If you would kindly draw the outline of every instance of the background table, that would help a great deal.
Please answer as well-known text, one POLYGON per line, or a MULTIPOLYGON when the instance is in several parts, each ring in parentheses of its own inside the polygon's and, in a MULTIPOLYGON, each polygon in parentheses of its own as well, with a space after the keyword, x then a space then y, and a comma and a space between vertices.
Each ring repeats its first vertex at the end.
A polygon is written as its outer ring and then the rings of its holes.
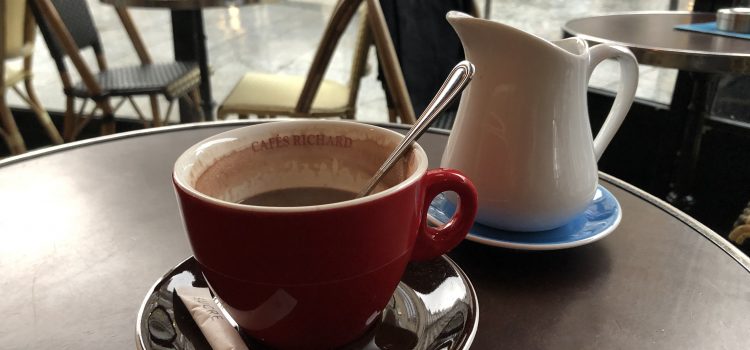
MULTIPOLYGON (((674 182, 674 190, 667 198, 670 202, 684 210, 690 210, 694 203, 691 195, 704 125, 710 115, 712 102, 715 96, 716 81, 719 73, 750 74, 750 40, 741 39, 673 29, 675 25, 716 21, 715 13, 666 12, 643 12, 621 13, 575 19, 568 22, 562 27, 565 36, 577 36, 593 43, 609 42, 628 47, 636 57, 639 63, 667 68, 675 68, 689 73, 693 86, 683 97, 673 95, 672 109, 679 113, 687 111, 683 128, 683 138, 678 150, 678 162, 674 182)), ((675 92, 679 91, 685 79, 679 79, 675 92)))
MULTIPOLYGON (((135 320, 141 301, 154 281, 191 254, 171 184, 171 169, 180 152, 203 138, 247 123, 237 122, 183 125, 122 134, 60 146, 0 162, 0 289, 4 292, 0 308, 0 343, 3 349, 133 349, 135 320)), ((494 248, 466 241, 450 254, 474 282, 479 300, 479 330, 472 349, 659 349, 702 348, 747 349, 747 322, 750 311, 750 260, 702 225, 636 188, 603 174, 601 183, 617 197, 623 209, 623 222, 609 237, 589 245, 561 251, 527 252, 494 248)), ((433 166, 438 165, 448 133, 432 130, 420 139, 433 166)), ((390 125, 402 133, 405 127, 390 125)))
MULTIPOLYGON (((202 9, 210 7, 225 7, 231 5, 236 6, 261 2, 264 0, 101 0, 102 2, 121 7, 168 8, 171 12, 174 51, 175 59, 179 61, 188 61, 197 62, 201 73, 201 84, 200 88, 202 108, 206 120, 214 120, 213 108, 214 104, 211 90, 210 77, 211 73, 206 45, 206 40, 202 9)), ((184 123, 198 121, 191 108, 180 101, 180 121, 184 123)))

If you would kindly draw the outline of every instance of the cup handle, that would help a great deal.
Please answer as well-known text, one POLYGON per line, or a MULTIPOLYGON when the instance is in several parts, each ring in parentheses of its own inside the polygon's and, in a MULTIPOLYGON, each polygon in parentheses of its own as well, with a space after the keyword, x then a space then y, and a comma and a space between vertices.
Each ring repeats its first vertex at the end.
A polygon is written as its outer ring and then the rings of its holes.
POLYGON ((461 242, 465 237, 473 224, 477 209, 477 192, 471 181, 464 175, 457 170, 440 168, 427 171, 423 179, 425 188, 425 197, 420 227, 411 260, 428 260, 439 256, 449 251, 461 242), (441 228, 435 228, 427 225, 427 210, 435 197, 439 194, 448 191, 454 191, 459 197, 458 206, 452 219, 441 228))
POLYGON ((633 101, 638 83, 639 77, 638 63, 630 50, 621 46, 605 44, 600 44, 590 48, 589 52, 590 57, 587 80, 590 79, 592 73, 597 65, 606 59, 615 58, 618 60, 620 67, 620 82, 616 96, 611 109, 605 121, 593 142, 593 147, 597 162, 621 125, 633 101))

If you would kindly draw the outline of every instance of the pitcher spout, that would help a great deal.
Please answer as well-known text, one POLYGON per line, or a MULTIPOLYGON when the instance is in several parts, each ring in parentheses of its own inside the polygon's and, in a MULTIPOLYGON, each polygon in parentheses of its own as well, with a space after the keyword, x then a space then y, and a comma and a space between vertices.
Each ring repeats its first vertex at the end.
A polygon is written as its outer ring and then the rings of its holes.
POLYGON ((558 54, 576 56, 585 56, 588 51, 588 46, 585 40, 575 37, 552 42, 528 32, 494 21, 474 17, 468 14, 457 11, 451 11, 447 13, 446 18, 458 35, 461 41, 468 59, 474 61, 470 56, 477 56, 471 51, 476 50, 486 51, 488 49, 494 50, 499 47, 516 50, 546 50, 548 54, 558 54))

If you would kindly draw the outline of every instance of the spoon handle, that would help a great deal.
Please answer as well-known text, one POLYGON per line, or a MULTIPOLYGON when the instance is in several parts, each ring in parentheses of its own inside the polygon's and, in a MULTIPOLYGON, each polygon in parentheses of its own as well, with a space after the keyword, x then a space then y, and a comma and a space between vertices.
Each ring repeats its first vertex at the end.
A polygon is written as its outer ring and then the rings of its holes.
POLYGON ((382 177, 395 163, 411 145, 416 139, 420 137, 433 121, 454 98, 463 90, 473 77, 475 69, 474 65, 468 61, 465 60, 460 62, 454 67, 437 93, 409 132, 384 163, 370 180, 367 185, 356 197, 359 198, 367 195, 371 192, 382 177))

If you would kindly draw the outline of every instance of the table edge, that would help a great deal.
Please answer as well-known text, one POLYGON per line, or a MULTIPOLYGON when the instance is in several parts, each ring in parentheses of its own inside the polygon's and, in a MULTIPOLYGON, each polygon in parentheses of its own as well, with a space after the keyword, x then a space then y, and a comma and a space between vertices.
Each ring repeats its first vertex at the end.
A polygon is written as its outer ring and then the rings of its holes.
MULTIPOLYGON (((282 121, 230 120, 232 121, 218 121, 181 124, 156 128, 137 130, 83 140, 50 147, 7 158, 0 160, 0 169, 18 163, 86 146, 131 138, 139 136, 187 130, 234 126, 246 126, 261 123, 282 121)), ((750 272, 750 258, 720 235, 698 221, 664 201, 618 178, 600 171, 599 178, 608 183, 638 197, 684 223, 707 239, 731 257, 747 271, 750 272)), ((388 123, 368 123, 368 124, 390 128, 408 130, 412 125, 388 123)), ((434 134, 449 135, 451 130, 430 128, 429 132, 434 134)))
POLYGON ((204 8, 214 8, 234 6, 241 6, 253 3, 260 3, 265 1, 263 0, 234 0, 230 1, 224 0, 192 0, 188 1, 180 0, 98 0, 102 3, 114 6, 121 7, 146 8, 176 10, 200 10, 204 8))
POLYGON ((610 184, 628 192, 646 201, 670 215, 681 221, 703 236, 731 257, 747 271, 750 272, 750 257, 744 254, 741 250, 717 233, 700 222, 663 200, 618 178, 600 171, 599 174, 600 179, 605 181, 610 184))

